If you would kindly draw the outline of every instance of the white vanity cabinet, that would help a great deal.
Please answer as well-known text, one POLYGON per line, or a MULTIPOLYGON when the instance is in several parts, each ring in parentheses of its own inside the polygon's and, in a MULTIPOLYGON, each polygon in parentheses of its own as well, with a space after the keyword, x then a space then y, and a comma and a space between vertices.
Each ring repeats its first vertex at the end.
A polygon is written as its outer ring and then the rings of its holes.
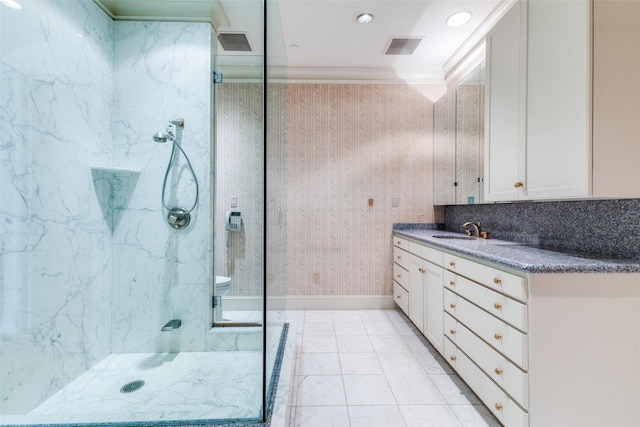
POLYGON ((487 35, 487 81, 485 165, 485 200, 492 201, 588 197, 590 189, 590 87, 590 0, 561 0, 555 1, 519 0, 487 35))
POLYGON ((417 259, 423 260, 421 276, 428 276, 425 265, 434 269, 432 284, 439 280, 444 289, 430 295, 429 280, 425 280, 419 299, 424 301, 424 334, 434 346, 441 338, 443 356, 501 423, 508 427, 600 427, 605 426, 640 427, 640 345, 640 273, 526 273, 433 245, 394 237, 395 250, 412 260, 408 269, 411 282, 411 264, 417 259))
POLYGON ((443 276, 442 261, 443 255, 441 251, 400 238, 394 236, 394 301, 440 353, 443 354, 443 276))

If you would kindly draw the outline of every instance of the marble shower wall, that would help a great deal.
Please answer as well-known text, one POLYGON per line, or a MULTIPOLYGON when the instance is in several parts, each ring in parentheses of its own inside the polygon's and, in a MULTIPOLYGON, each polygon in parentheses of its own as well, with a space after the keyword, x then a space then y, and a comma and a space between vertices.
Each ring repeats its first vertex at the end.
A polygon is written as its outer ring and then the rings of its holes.
POLYGON ((92 179, 91 166, 109 165, 112 157, 112 22, 92 1, 22 1, 23 10, 13 10, 0 3, 0 253, 1 343, 0 348, 1 384, 0 411, 3 415, 18 414, 28 411, 109 354, 111 330, 111 233, 100 209, 92 179))
MULTIPOLYGON (((141 170, 139 179, 113 236, 113 282, 112 339, 113 353, 168 351, 170 344, 182 351, 204 350, 205 332, 211 325, 212 251, 211 166, 212 159, 211 140, 211 26, 205 23, 119 22, 114 23, 114 166, 141 170), (200 189, 199 203, 187 228, 177 231, 168 226, 161 200, 163 179, 172 148, 171 143, 155 143, 152 139, 153 132, 164 131, 169 119, 185 118, 182 146, 194 167, 200 189), (182 328, 170 333, 161 332, 161 327, 170 319, 182 319, 182 328)), ((185 158, 181 155, 169 176, 165 200, 169 207, 179 206, 188 209, 194 204, 195 184, 187 168, 185 158)))

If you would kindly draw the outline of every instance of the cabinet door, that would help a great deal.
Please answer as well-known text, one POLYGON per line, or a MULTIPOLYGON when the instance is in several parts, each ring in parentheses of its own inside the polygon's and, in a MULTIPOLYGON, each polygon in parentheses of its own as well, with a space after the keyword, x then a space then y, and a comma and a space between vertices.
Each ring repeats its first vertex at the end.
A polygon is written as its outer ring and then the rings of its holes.
POLYGON ((426 262, 420 258, 411 254, 410 253, 409 267, 409 293, 408 316, 417 328, 423 333, 425 332, 424 315, 424 309, 426 282, 427 278, 425 266, 426 262))
POLYGON ((589 0, 561 0, 549 1, 529 0, 527 14, 527 107, 526 172, 523 178, 524 190, 523 198, 532 199, 575 197, 585 197, 589 195, 589 126, 590 104, 589 100, 590 84, 589 0))
POLYGON ((426 279, 425 302, 425 335, 432 345, 437 349, 440 354, 443 354, 443 340, 444 338, 443 329, 444 316, 443 303, 443 269, 425 261, 424 267, 426 279))
POLYGON ((524 150, 519 146, 524 143, 525 121, 524 89, 526 81, 526 46, 521 32, 525 30, 526 20, 522 16, 521 10, 525 7, 518 1, 496 25, 487 36, 486 48, 487 90, 486 98, 485 157, 485 201, 514 200, 518 198, 518 188, 513 185, 524 179, 519 176, 519 172, 524 166, 524 150))

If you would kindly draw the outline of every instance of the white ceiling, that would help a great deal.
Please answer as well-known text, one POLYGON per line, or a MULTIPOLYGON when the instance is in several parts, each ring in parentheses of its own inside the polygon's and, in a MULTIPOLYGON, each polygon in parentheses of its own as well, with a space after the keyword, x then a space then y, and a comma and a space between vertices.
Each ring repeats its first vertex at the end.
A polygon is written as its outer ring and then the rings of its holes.
MULTIPOLYGON (((323 80, 375 80, 442 81, 467 52, 482 40, 485 33, 515 0, 267 0, 268 14, 268 62, 275 74, 284 78, 323 80), (413 55, 384 55, 384 51, 392 37, 419 37, 423 39, 413 55), (471 21, 461 27, 453 28, 446 25, 445 20, 457 11, 469 11, 473 13, 471 21), (356 16, 364 12, 372 13, 375 19, 368 25, 356 23, 356 16)), ((225 68, 260 67, 263 50, 262 0, 95 0, 104 5, 116 19, 133 19, 137 16, 149 19, 155 14, 158 19, 168 19, 172 16, 187 20, 211 20, 218 32, 245 32, 254 50, 250 54, 226 52, 218 45, 218 63, 225 68)))

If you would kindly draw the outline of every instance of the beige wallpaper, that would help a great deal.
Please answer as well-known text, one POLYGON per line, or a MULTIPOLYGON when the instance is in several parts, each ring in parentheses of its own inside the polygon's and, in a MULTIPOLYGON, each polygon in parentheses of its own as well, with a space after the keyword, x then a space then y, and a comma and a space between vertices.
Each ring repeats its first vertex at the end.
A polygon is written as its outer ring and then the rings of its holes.
MULTIPOLYGON (((443 86, 374 84, 282 84, 268 85, 267 204, 267 275, 270 295, 304 296, 309 295, 391 295, 391 229, 394 222, 433 222, 432 177, 433 100, 443 93, 443 86), (398 196, 399 207, 391 207, 392 196, 398 196)), ((220 218, 233 192, 262 201, 262 187, 258 177, 264 154, 259 148, 255 125, 261 122, 261 101, 252 87, 261 88, 258 84, 225 83, 218 104, 218 211, 215 218, 220 218)), ((263 224, 254 220, 250 228, 246 216, 244 236, 216 237, 216 268, 226 265, 234 281, 232 295, 260 295, 259 274, 254 270, 262 267, 257 260, 263 236, 257 228, 263 224)), ((248 215, 263 205, 256 203, 246 209, 248 215)))
POLYGON ((286 169, 288 174, 287 201, 287 270, 286 291, 288 295, 391 295, 391 231, 393 222, 416 222, 433 221, 431 167, 433 100, 441 91, 441 87, 377 84, 288 84, 288 92, 286 169), (390 207, 394 195, 399 199, 399 207, 390 207), (368 199, 373 199, 373 206, 369 206, 368 199))

